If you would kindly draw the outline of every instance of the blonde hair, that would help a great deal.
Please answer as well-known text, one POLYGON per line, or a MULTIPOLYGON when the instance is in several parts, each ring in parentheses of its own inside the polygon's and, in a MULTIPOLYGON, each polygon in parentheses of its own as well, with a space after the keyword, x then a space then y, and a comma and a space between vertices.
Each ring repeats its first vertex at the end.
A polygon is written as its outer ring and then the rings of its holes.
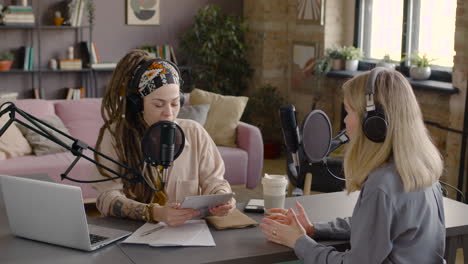
POLYGON ((424 124, 421 111, 411 86, 407 80, 401 73, 391 70, 386 70, 378 74, 375 84, 374 100, 376 105, 380 105, 384 111, 388 124, 386 137, 384 143, 375 143, 369 140, 362 131, 362 117, 365 110, 365 90, 369 72, 357 76, 346 82, 343 86, 343 90, 345 102, 356 112, 359 122, 352 140, 346 150, 344 161, 344 171, 346 178, 346 188, 349 193, 360 189, 371 172, 385 163, 392 159, 400 176, 405 192, 413 191, 430 186, 440 178, 443 168, 443 163, 439 152, 433 143, 424 124))
MULTIPOLYGON (((147 52, 140 50, 132 50, 119 61, 116 68, 113 73, 110 81, 102 100, 101 113, 105 124, 101 127, 96 145, 96 149, 100 149, 104 133, 107 129, 115 141, 114 147, 116 151, 119 161, 131 168, 141 168, 141 162, 143 158, 140 141, 148 126, 144 120, 141 113, 132 113, 127 111, 126 96, 135 91, 130 91, 128 85, 134 73, 137 66, 144 61, 148 61, 152 59, 147 52)), ((151 199, 153 195, 153 191, 144 183, 136 183, 127 181, 123 179, 123 190, 127 197, 140 202, 148 203, 151 199)), ((154 180, 156 172, 151 166, 147 166, 145 174, 154 180)), ((100 174, 109 177, 114 176, 109 174, 103 169, 98 167, 100 174)), ((100 156, 94 155, 97 161, 101 160, 100 156)), ((134 178, 135 176, 129 173, 128 178, 134 178)), ((121 167, 119 173, 126 173, 121 167)))

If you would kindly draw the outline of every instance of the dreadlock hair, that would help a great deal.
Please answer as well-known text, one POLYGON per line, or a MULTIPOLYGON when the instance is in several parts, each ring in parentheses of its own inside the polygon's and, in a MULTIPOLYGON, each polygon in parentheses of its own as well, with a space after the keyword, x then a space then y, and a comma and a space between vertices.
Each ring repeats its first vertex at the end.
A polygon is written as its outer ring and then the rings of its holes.
MULTIPOLYGON (((100 129, 96 145, 96 149, 100 149, 104 133, 108 130, 115 143, 114 147, 120 162, 131 168, 139 169, 142 165, 143 156, 140 141, 148 126, 143 118, 142 113, 133 113, 126 110, 126 96, 133 92, 129 86, 130 81, 138 65, 144 61, 148 61, 152 59, 148 53, 142 50, 132 50, 120 60, 112 74, 111 79, 102 100, 101 115, 104 121, 104 125, 100 129)), ((122 179, 123 185, 123 191, 128 198, 141 202, 149 203, 153 195, 153 191, 143 182, 136 183, 122 179)), ((150 166, 147 166, 145 173, 151 179, 156 179, 157 171, 150 166)), ((107 177, 112 177, 104 169, 98 166, 99 173, 107 177)), ((118 173, 125 174, 124 168, 120 168, 118 173)), ((95 160, 99 162, 101 157, 95 154, 95 160)), ((126 175, 127 178, 137 178, 133 175, 126 175)))

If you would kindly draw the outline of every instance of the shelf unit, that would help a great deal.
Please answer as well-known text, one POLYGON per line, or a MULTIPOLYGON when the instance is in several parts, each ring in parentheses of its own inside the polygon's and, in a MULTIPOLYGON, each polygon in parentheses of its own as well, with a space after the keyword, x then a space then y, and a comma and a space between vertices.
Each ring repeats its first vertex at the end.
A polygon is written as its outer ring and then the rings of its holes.
MULTIPOLYGON (((81 74, 81 85, 85 87, 87 96, 95 94, 91 86, 93 82, 92 79, 93 78, 92 69, 88 68, 84 68, 80 70, 59 70, 61 69, 54 70, 44 67, 41 60, 42 31, 47 30, 75 30, 75 44, 85 40, 84 37, 84 30, 88 29, 88 43, 92 43, 92 25, 72 26, 43 25, 38 22, 41 12, 40 7, 33 6, 33 11, 36 16, 36 24, 32 25, 0 25, 0 30, 29 30, 29 42, 34 49, 34 55, 37 61, 38 68, 33 66, 33 70, 26 70, 15 68, 13 68, 8 71, 0 71, 0 74, 18 73, 19 74, 31 74, 31 80, 32 88, 38 88, 39 90, 40 97, 45 99, 45 93, 42 84, 42 74, 65 73, 76 73, 81 74), (35 32, 37 41, 35 39, 35 32)), ((87 48, 91 51, 90 47, 87 48)))

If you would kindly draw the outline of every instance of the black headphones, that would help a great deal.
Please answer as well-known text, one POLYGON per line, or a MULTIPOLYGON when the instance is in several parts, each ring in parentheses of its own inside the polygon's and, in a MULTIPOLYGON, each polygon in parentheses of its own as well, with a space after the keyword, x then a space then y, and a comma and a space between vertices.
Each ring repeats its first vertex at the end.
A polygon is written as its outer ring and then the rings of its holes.
POLYGON ((366 87, 366 92, 365 96, 366 100, 366 111, 363 115, 362 129, 367 138, 373 142, 380 143, 384 141, 386 137, 388 123, 386 119, 384 111, 381 105, 375 105, 374 101, 375 85, 376 80, 379 73, 386 70, 385 68, 381 67, 377 67, 371 70, 367 80, 366 87))
MULTIPOLYGON (((182 91, 183 81, 180 71, 175 63, 171 62, 171 61, 159 58, 151 59, 152 60, 144 61, 140 62, 128 84, 129 94, 126 98, 127 111, 133 113, 138 113, 143 111, 143 99, 141 95, 137 92, 141 76, 146 72, 151 64, 155 62, 165 62, 169 64, 174 67, 178 74, 179 79, 180 93, 180 106, 183 106, 184 102, 184 96, 182 91)), ((174 76, 170 73, 166 73, 166 78, 172 81, 174 76)))

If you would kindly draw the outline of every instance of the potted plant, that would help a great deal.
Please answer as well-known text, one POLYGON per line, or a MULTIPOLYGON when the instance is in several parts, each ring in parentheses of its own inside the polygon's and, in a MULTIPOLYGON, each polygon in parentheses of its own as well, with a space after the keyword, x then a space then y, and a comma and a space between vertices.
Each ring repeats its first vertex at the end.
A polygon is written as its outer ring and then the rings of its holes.
POLYGON ((209 5, 207 7, 199 9, 195 17, 193 26, 182 36, 180 47, 188 61, 188 65, 192 66, 192 73, 195 86, 208 91, 221 94, 238 96, 242 94, 248 86, 247 81, 252 75, 253 71, 247 60, 247 56, 248 44, 245 38, 245 34, 247 31, 247 23, 242 21, 241 16, 234 16, 223 14, 219 6, 209 5))
POLYGON ((10 70, 13 62, 14 56, 14 54, 13 53, 9 51, 4 51, 6 52, 0 52, 0 71, 6 71, 10 70))
POLYGON ((327 48, 326 51, 326 55, 331 61, 331 69, 336 70, 343 70, 345 65, 344 63, 343 48, 341 47, 335 47, 331 48, 327 48))
POLYGON ((382 67, 390 69, 395 69, 395 62, 390 58, 389 54, 386 54, 383 58, 383 59, 379 61, 376 65, 378 67, 382 67))
POLYGON ((279 114, 279 109, 281 105, 285 103, 285 99, 280 93, 277 88, 268 84, 256 90, 250 95, 246 108, 242 117, 242 121, 252 124, 258 127, 261 131, 264 143, 264 158, 271 159, 278 158, 280 154, 281 150, 282 135, 279 114))
POLYGON ((357 71, 358 67, 359 59, 362 59, 364 55, 362 51, 360 49, 353 46, 345 46, 343 49, 342 53, 345 60, 345 70, 350 71, 357 71))
POLYGON ((426 53, 425 52, 422 56, 417 53, 413 53, 410 57, 411 66, 410 67, 410 77, 415 80, 428 80, 431 74, 430 62, 434 61, 436 59, 432 59, 428 58, 426 53))

